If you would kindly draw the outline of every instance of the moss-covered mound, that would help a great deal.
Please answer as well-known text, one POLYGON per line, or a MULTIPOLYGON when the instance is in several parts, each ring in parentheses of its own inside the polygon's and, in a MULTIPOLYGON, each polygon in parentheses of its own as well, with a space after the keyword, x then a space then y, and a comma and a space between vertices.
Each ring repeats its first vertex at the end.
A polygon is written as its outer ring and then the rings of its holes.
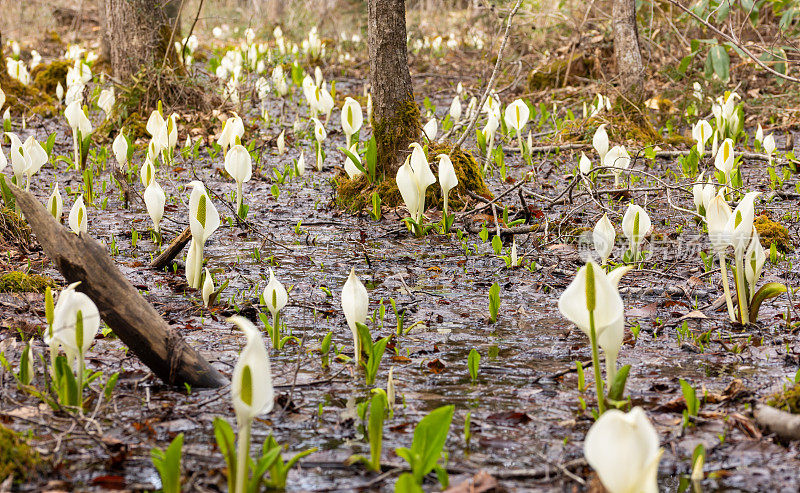
POLYGON ((781 410, 795 414, 800 414, 800 384, 795 384, 794 386, 786 388, 783 390, 767 398, 767 405, 781 410))
POLYGON ((33 81, 33 86, 43 92, 49 95, 55 94, 59 82, 65 91, 67 87, 66 80, 67 73, 72 65, 69 61, 62 60, 58 60, 48 64, 41 64, 35 67, 31 73, 33 81))
POLYGON ((20 482, 38 469, 41 461, 39 454, 32 448, 15 432, 0 424, 0 484, 12 474, 16 481, 20 482))
MULTIPOLYGON (((342 173, 336 177, 337 191, 337 203, 340 207, 354 212, 371 208, 372 193, 377 191, 381 198, 382 203, 391 207, 402 205, 403 201, 395 180, 393 176, 389 176, 383 181, 376 185, 370 185, 365 175, 360 175, 352 180, 348 178, 346 174, 342 173)), ((450 156, 459 181, 457 187, 450 191, 449 200, 449 206, 453 211, 461 208, 471 200, 466 190, 490 199, 491 194, 483 178, 480 166, 469 151, 458 149, 450 156)), ((435 157, 441 154, 449 154, 452 149, 450 142, 431 144, 426 148, 428 160, 435 175, 438 176, 438 161, 435 157)), ((440 188, 437 183, 429 187, 426 192, 426 208, 437 208, 441 209, 443 202, 440 188)))
POLYGON ((769 249, 772 243, 776 244, 776 249, 783 253, 787 253, 794 250, 788 230, 785 226, 769 219, 766 215, 762 214, 756 218, 754 225, 760 237, 760 240, 763 247, 769 249))
POLYGON ((576 84, 584 80, 595 78, 600 76, 597 57, 586 54, 578 53, 571 56, 554 60, 532 70, 529 74, 527 80, 528 90, 533 91, 564 86, 568 84, 576 84))
POLYGON ((52 117, 56 115, 55 100, 50 96, 33 85, 25 85, 8 75, 4 66, 0 68, 0 85, 6 96, 6 103, 3 108, 10 107, 13 116, 18 118, 21 113, 29 114, 33 113, 48 117, 52 117))
POLYGON ((28 274, 18 271, 12 271, 0 275, 0 292, 34 292, 43 293, 47 287, 54 287, 54 281, 48 277, 35 274, 28 274))

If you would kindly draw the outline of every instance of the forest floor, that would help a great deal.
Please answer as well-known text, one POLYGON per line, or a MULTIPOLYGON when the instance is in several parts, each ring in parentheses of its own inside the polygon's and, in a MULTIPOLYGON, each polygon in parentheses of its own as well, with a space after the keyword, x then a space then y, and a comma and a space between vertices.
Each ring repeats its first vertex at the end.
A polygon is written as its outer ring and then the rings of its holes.
MULTIPOLYGON (((505 144, 506 181, 496 172, 486 180, 499 205, 540 226, 533 232, 514 235, 523 266, 509 269, 501 255, 508 255, 512 236, 505 234, 500 256, 476 232, 498 228, 491 208, 472 202, 460 212, 452 234, 414 238, 401 222, 405 209, 384 207, 379 222, 364 213, 353 215, 336 206, 334 177, 343 172, 338 108, 331 117, 323 172, 314 170, 312 140, 287 136, 287 153, 278 156, 275 139, 305 108, 289 105, 283 111, 284 127, 275 121, 283 103, 271 98, 267 107, 274 120, 266 126, 255 107, 246 108, 247 140, 255 139, 260 158, 245 189, 249 224, 237 224, 229 198, 236 185, 224 173, 222 159, 201 146, 198 159, 177 157, 174 166, 157 172, 169 200, 162 229, 167 242, 187 226, 188 182, 200 178, 209 190, 224 220, 206 246, 207 265, 217 285, 228 284, 211 310, 203 306, 199 292, 186 286, 182 258, 163 272, 146 267, 159 250, 149 234, 150 220, 139 196, 126 208, 107 168, 96 173, 97 206, 89 209, 89 234, 106 245, 124 275, 186 340, 228 377, 245 340, 226 318, 238 312, 258 325, 259 298, 271 268, 291 292, 282 317, 295 340, 270 356, 278 404, 253 424, 253 443, 259 445, 271 433, 291 454, 317 447, 288 476, 289 491, 390 490, 404 464, 393 449, 410 445, 415 424, 432 409, 451 403, 457 408, 446 446, 450 485, 456 486, 484 470, 508 491, 571 491, 598 487, 597 478, 583 459, 583 438, 593 421, 589 408, 595 405, 591 390, 580 391, 576 363, 592 361, 586 336, 560 316, 556 303, 591 247, 584 235, 605 212, 618 225, 630 200, 646 208, 655 226, 646 243, 647 261, 621 280, 628 330, 619 363, 632 365, 627 391, 633 405, 642 406, 656 427, 664 450, 658 477, 663 490, 674 491, 690 471, 692 453, 701 442, 707 451, 704 487, 711 491, 796 491, 800 488, 798 444, 782 442, 755 424, 751 407, 794 381, 800 359, 799 319, 791 292, 764 305, 758 325, 732 325, 727 319, 718 270, 706 270, 698 252, 711 248, 695 217, 672 206, 693 210, 691 185, 674 158, 634 158, 620 191, 605 177, 592 195, 579 183, 567 194, 580 151, 594 152, 586 139, 533 154, 533 171, 510 143, 505 144), (370 389, 352 363, 334 356, 325 368, 319 350, 322 338, 331 330, 335 351, 352 357, 352 340, 338 300, 351 266, 368 287, 371 317, 382 300, 386 315, 372 324, 376 336, 394 335, 375 385, 384 387, 390 367, 397 383, 398 402, 384 429, 384 475, 344 462, 353 454, 370 455, 358 406, 369 399, 370 389), (693 385, 701 401, 699 414, 685 421, 680 378, 693 385), (307 174, 280 182, 276 177, 304 150, 307 174), (495 281, 501 286, 498 322, 488 323, 488 290, 495 281), (482 355, 477 381, 471 383, 466 357, 473 347, 482 355), (390 297, 405 314, 400 336, 390 297), (471 439, 467 443, 463 431, 467 413, 471 413, 471 439), (664 180, 681 188, 667 191, 664 180)), ((39 455, 19 488, 23 491, 124 489, 155 490, 161 483, 149 455, 153 447, 165 448, 177 433, 185 433, 184 462, 185 491, 219 491, 225 489, 225 464, 213 438, 212 421, 217 416, 234 422, 229 389, 170 388, 158 380, 111 332, 97 338, 87 357, 88 369, 104 373, 94 384, 84 416, 53 409, 20 388, 9 372, 0 370, 0 423, 20 433, 39 455), (120 378, 109 400, 101 397, 101 382, 116 372, 120 378)), ((39 293, 0 293, 0 350, 14 367, 27 339, 33 336, 36 355, 43 355, 44 297, 39 293)), ((744 188, 764 192, 756 211, 786 226, 791 239, 797 237, 800 224, 796 174, 771 182, 764 161, 743 159, 744 188)), ((35 241, 17 245, 6 238, 0 270, 38 273, 65 284, 35 241)), ((55 153, 70 155, 72 135, 60 117, 28 119, 26 128, 13 129, 23 138, 56 133, 55 153)), ((80 176, 62 163, 47 166, 33 178, 32 191, 44 203, 56 178, 65 191, 81 189, 80 176)), ((459 78, 415 77, 415 94, 429 97, 443 118, 459 78)), ((766 265, 764 277, 796 287, 800 256, 788 250, 766 265)), ((362 94, 361 74, 325 69, 340 95, 362 94)), ((800 142, 797 127, 787 122, 790 139, 778 137, 778 149, 800 142)), ((542 146, 557 143, 547 122, 540 125, 542 146)), ((611 259, 620 260, 626 245, 619 239, 611 259)), ((464 80, 464 85, 480 96, 481 85, 464 80)), ((646 143, 627 142, 632 156, 646 143)), ((42 366, 37 363, 35 385, 42 385, 42 366)), ((437 223, 442 212, 431 210, 427 218, 437 223)), ((425 490, 438 489, 432 476, 425 490)))

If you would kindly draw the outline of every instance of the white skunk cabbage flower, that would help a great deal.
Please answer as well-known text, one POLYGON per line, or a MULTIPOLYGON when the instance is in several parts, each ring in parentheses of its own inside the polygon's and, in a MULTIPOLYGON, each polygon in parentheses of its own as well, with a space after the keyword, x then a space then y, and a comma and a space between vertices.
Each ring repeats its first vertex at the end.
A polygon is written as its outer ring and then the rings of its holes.
POLYGON ((153 223, 153 228, 156 234, 160 235, 160 223, 164 214, 164 208, 166 200, 166 196, 163 190, 154 178, 147 187, 144 193, 144 200, 147 211, 153 223))
POLYGON ((205 274, 201 292, 204 306, 210 307, 210 296, 215 292, 215 287, 213 282, 213 278, 208 268, 205 268, 205 274))
POLYGON ((223 149, 226 152, 229 147, 235 144, 237 136, 240 140, 244 134, 244 125, 242 119, 237 115, 235 114, 226 120, 217 142, 223 149))
MULTIPOLYGON (((352 179, 363 173, 356 165, 350 157, 346 155, 345 158, 344 169, 350 179, 352 179)), ((359 165, 361 164, 361 160, 359 155, 357 151, 357 143, 354 143, 349 149, 350 153, 357 159, 359 165)))
POLYGON ((237 211, 240 211, 243 203, 243 183, 250 180, 252 175, 252 160, 250 154, 246 148, 239 143, 229 149, 225 156, 225 162, 224 167, 227 173, 233 177, 236 182, 237 188, 237 192, 236 197, 237 201, 236 205, 237 211))
POLYGON ((129 148, 127 140, 124 135, 120 132, 113 141, 112 146, 112 150, 115 156, 117 162, 120 169, 125 170, 128 160, 128 152, 129 148))
POLYGON ((54 349, 60 346, 64 351, 70 364, 78 361, 79 369, 83 370, 83 356, 91 346, 99 329, 100 321, 99 311, 94 303, 88 296, 74 290, 79 283, 73 283, 61 292, 53 311, 53 324, 52 335, 45 331, 44 342, 54 349))
POLYGON ((611 253, 612 253, 616 237, 616 232, 613 225, 607 215, 608 214, 604 214, 594 227, 592 234, 594 246, 601 260, 601 264, 605 265, 611 253))
POLYGON ((361 357, 361 346, 356 323, 366 324, 369 301, 368 294, 366 288, 358 278, 355 273, 354 268, 352 268, 342 290, 341 301, 343 311, 348 325, 352 333, 354 343, 355 361, 357 367, 361 357))
POLYGON ((453 165, 451 160, 447 154, 440 154, 436 157, 439 159, 439 181, 441 188, 444 201, 444 214, 448 215, 448 204, 449 192, 458 185, 458 179, 453 165))
POLYGON ((363 123, 363 116, 360 104, 356 100, 351 97, 347 97, 341 111, 341 125, 346 137, 346 145, 349 150, 350 149, 352 136, 359 131, 363 123))
POLYGON ((453 121, 453 123, 458 123, 462 115, 462 107, 461 102, 459 96, 455 96, 452 101, 449 110, 449 114, 453 121))
POLYGON ((615 179, 615 186, 619 186, 619 178, 623 170, 627 169, 629 167, 631 159, 625 147, 621 145, 617 145, 610 149, 605 155, 603 162, 603 167, 610 167, 615 179))
POLYGON ((504 115, 504 119, 507 127, 514 129, 518 135, 520 135, 528 120, 530 115, 530 110, 525 102, 520 99, 517 99, 507 106, 504 115))
POLYGON ((585 175, 589 173, 592 167, 591 162, 584 152, 581 152, 581 156, 579 160, 579 171, 585 175))
POLYGON ((600 157, 600 162, 603 163, 605 162, 605 157, 609 149, 609 140, 607 132, 605 128, 607 124, 601 124, 594 133, 593 137, 592 144, 594 148, 597 152, 600 157))
POLYGON ((86 234, 88 230, 87 213, 86 208, 82 194, 75 202, 72 207, 68 218, 68 223, 71 229, 76 235, 81 233, 86 234))
POLYGON ((278 155, 283 155, 285 152, 285 130, 282 130, 276 141, 278 155))
POLYGON ((115 93, 113 88, 105 89, 100 92, 97 103, 98 107, 106 114, 106 119, 109 119, 112 115, 113 108, 115 103, 115 93))
POLYGON ((630 243, 631 252, 633 255, 633 262, 638 261, 638 255, 640 246, 646 236, 651 230, 652 224, 648 214, 643 208, 635 204, 630 203, 623 217, 622 225, 623 233, 630 243))
POLYGON ((194 181, 189 184, 192 188, 189 203, 189 216, 192 239, 187 253, 186 268, 187 281, 191 288, 200 289, 200 281, 204 246, 209 237, 216 231, 220 224, 219 213, 208 195, 202 182, 194 181))
POLYGON ((435 139, 438 132, 438 123, 434 115, 423 127, 423 133, 426 138, 429 142, 433 142, 435 139))
POLYGON ((63 210, 63 199, 60 193, 59 189, 59 185, 57 181, 56 181, 53 187, 51 194, 48 199, 47 204, 47 208, 51 215, 60 223, 62 218, 63 210))
POLYGON ((713 132, 710 124, 705 120, 701 119, 692 129, 692 135, 697 143, 698 156, 703 157, 705 150, 705 145, 711 137, 713 132))
POLYGON ((427 187, 436 182, 436 179, 431 170, 424 152, 421 146, 417 142, 410 145, 413 149, 411 156, 407 157, 405 162, 399 169, 396 176, 396 180, 399 190, 412 218, 415 222, 419 223, 425 208, 425 194, 427 187))
POLYGON ((273 317, 285 307, 288 302, 288 296, 287 291, 284 286, 275 276, 271 267, 268 272, 270 274, 268 283, 263 292, 264 301, 273 317))
POLYGON ((610 493, 658 493, 657 477, 658 467, 663 450, 659 448, 659 436, 641 407, 636 407, 627 413, 613 409, 606 412, 593 424, 586 436, 584 443, 584 455, 588 463, 597 473, 605 489, 610 493))

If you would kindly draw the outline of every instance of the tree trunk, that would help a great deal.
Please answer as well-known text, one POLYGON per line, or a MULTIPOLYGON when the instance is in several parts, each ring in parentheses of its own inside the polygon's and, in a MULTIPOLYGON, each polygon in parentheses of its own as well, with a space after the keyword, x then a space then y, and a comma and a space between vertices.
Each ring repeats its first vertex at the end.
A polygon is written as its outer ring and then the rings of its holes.
POLYGON ((173 45, 174 41, 180 39, 180 31, 176 29, 173 37, 173 29, 178 19, 180 0, 172 0, 166 3, 161 0, 104 0, 106 38, 110 47, 110 56, 113 72, 118 79, 123 80, 138 72, 142 66, 161 66, 166 53, 172 65, 177 59, 173 45))
POLYGON ((617 67, 621 97, 627 100, 628 104, 640 106, 644 98, 644 70, 639 43, 635 7, 635 0, 613 0, 613 23, 614 49, 617 67))
POLYGON ((408 150, 408 145, 417 139, 420 131, 419 110, 414 101, 412 83, 408 67, 405 13, 405 0, 368 0, 368 38, 370 65, 369 70, 373 104, 372 117, 373 131, 376 139, 378 155, 378 173, 385 178, 393 179, 408 150))

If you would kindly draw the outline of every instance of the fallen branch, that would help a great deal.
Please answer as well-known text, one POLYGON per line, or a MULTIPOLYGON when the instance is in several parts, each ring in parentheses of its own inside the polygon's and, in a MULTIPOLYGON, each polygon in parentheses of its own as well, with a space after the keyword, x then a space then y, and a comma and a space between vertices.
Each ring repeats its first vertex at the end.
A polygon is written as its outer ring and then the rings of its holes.
POLYGON ((75 235, 59 224, 32 194, 12 185, 10 188, 45 253, 69 283, 80 282, 77 290, 86 294, 97 306, 102 318, 114 332, 153 373, 166 383, 173 385, 189 384, 194 387, 220 387, 227 383, 225 377, 216 370, 198 353, 186 343, 179 333, 171 329, 156 311, 139 293, 121 273, 102 245, 94 239, 84 234, 75 235))
POLYGON ((163 252, 150 263, 150 268, 158 270, 162 269, 171 263, 174 258, 180 253, 191 238, 191 231, 190 227, 186 227, 181 234, 176 237, 163 252))

